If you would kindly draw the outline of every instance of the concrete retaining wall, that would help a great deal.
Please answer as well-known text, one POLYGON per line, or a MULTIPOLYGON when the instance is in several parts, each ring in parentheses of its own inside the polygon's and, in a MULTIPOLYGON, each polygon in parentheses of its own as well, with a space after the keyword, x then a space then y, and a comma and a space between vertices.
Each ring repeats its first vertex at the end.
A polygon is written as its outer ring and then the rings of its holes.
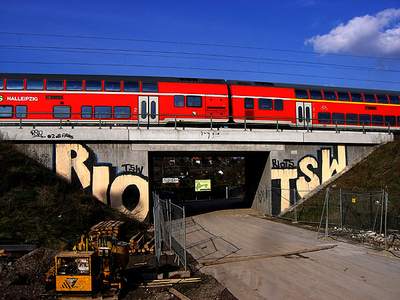
POLYGON ((257 151, 261 162, 254 161, 248 164, 248 168, 254 168, 254 172, 247 170, 248 174, 258 174, 251 177, 252 203, 253 207, 266 214, 278 214, 293 202, 294 196, 288 190, 297 188, 297 198, 302 197, 353 162, 368 153, 373 145, 319 145, 297 144, 179 144, 157 143, 153 144, 103 143, 19 143, 18 148, 68 180, 78 183, 82 188, 96 196, 102 202, 132 217, 142 221, 146 219, 150 210, 149 171, 149 151, 202 151, 247 152, 250 157, 257 151))

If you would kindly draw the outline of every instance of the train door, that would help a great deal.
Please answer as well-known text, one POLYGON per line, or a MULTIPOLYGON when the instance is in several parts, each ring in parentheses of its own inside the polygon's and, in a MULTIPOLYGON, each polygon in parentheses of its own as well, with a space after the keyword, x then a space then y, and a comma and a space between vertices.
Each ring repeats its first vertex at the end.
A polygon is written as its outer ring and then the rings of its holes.
POLYGON ((139 96, 139 105, 138 103, 139 111, 139 121, 145 123, 158 123, 159 119, 158 98, 157 96, 139 96))
POLYGON ((300 126, 308 126, 312 125, 312 104, 308 102, 296 102, 296 124, 300 126))

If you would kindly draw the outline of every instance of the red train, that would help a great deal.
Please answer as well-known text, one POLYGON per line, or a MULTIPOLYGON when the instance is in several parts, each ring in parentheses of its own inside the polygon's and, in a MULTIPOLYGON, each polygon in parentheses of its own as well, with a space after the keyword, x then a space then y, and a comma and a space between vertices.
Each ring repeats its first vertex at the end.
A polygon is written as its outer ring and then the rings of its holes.
POLYGON ((212 122, 235 126, 244 123, 248 124, 290 126, 328 127, 373 128, 377 129, 400 128, 400 93, 392 91, 366 90, 315 86, 301 86, 267 83, 198 79, 172 78, 65 75, 13 74, 0 74, 0 123, 13 123, 17 122, 42 123, 65 121, 73 123, 89 123, 110 122, 118 124, 166 124, 178 121, 202 124, 212 122))

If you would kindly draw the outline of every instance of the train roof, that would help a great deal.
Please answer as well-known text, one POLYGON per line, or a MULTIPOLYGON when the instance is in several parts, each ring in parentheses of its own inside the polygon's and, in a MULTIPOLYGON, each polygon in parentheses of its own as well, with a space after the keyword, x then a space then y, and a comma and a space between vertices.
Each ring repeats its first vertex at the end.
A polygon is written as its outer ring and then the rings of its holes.
POLYGON ((328 90, 345 91, 371 93, 387 93, 389 94, 394 93, 398 95, 399 91, 392 90, 370 89, 365 88, 343 87, 332 86, 318 85, 297 84, 287 83, 282 83, 262 82, 248 81, 228 80, 227 83, 231 85, 253 86, 276 87, 280 87, 300 89, 321 89, 328 90))
POLYGON ((78 80, 89 79, 98 80, 102 79, 109 80, 141 80, 147 82, 174 82, 197 83, 226 84, 233 85, 252 86, 275 87, 282 87, 300 89, 321 89, 341 91, 361 92, 372 93, 391 93, 398 94, 400 91, 390 90, 373 89, 349 87, 342 87, 319 85, 296 84, 290 83, 279 83, 269 82, 249 81, 235 80, 213 79, 202 78, 180 77, 165 77, 143 76, 121 75, 106 75, 72 74, 50 74, 28 73, 0 73, 0 77, 7 78, 42 78, 65 79, 74 79, 78 80))
POLYGON ((180 82, 203 83, 226 84, 226 81, 222 79, 213 79, 182 77, 163 77, 143 76, 121 75, 102 75, 68 74, 50 74, 28 73, 0 73, 0 77, 7 78, 12 78, 16 79, 21 78, 43 78, 66 79, 74 79, 78 80, 89 79, 98 80, 102 79, 107 80, 125 80, 127 79, 132 80, 141 80, 147 82, 180 82))

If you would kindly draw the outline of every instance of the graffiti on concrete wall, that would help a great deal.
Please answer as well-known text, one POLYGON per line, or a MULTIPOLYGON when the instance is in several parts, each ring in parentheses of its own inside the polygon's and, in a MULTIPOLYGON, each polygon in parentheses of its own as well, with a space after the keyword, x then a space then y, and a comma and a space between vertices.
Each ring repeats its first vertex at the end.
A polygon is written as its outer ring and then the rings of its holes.
POLYGON ((271 162, 272 197, 280 197, 277 202, 279 208, 275 207, 275 213, 279 213, 289 207, 294 196, 291 194, 291 190, 296 189, 297 194, 300 198, 305 196, 310 191, 311 191, 328 180, 333 176, 343 170, 347 165, 346 150, 345 146, 340 145, 338 146, 323 148, 317 151, 316 156, 311 155, 307 155, 298 160, 297 165, 292 158, 280 160, 272 158, 271 162), (279 189, 278 193, 273 189, 279 189))
POLYGON ((137 220, 142 221, 147 217, 149 210, 149 195, 148 178, 142 175, 143 170, 143 166, 129 164, 127 165, 136 167, 125 167, 121 173, 117 173, 117 168, 110 164, 97 161, 96 156, 90 148, 85 145, 79 144, 55 144, 55 169, 57 173, 71 182, 77 183, 84 189, 89 191, 100 201, 108 205, 137 220))

